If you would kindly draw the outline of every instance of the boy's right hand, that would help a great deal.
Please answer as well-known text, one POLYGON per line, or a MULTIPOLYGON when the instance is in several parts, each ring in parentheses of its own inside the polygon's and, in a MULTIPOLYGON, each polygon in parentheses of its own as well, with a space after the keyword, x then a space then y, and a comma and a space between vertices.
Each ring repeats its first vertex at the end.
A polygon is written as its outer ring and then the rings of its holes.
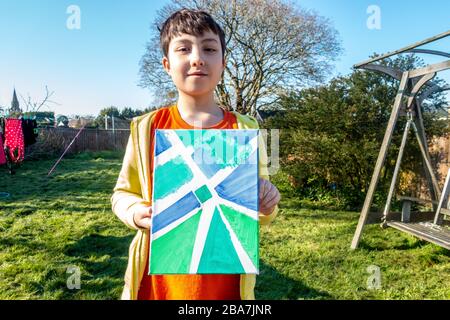
POLYGON ((146 229, 150 229, 151 223, 152 206, 142 206, 138 208, 137 208, 134 214, 133 218, 136 225, 141 228, 146 229))

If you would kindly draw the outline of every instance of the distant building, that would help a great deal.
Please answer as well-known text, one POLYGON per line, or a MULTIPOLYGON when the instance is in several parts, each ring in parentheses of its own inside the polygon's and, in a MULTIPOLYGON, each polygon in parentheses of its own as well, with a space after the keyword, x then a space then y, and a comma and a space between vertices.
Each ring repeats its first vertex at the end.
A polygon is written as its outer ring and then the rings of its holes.
POLYGON ((69 120, 67 116, 63 115, 57 115, 56 117, 57 121, 55 122, 57 122, 57 126, 60 127, 68 127, 69 120))
POLYGON ((69 119, 68 122, 68 127, 73 128, 82 128, 83 126, 90 127, 96 127, 95 120, 95 118, 93 117, 74 117, 76 118, 69 119))

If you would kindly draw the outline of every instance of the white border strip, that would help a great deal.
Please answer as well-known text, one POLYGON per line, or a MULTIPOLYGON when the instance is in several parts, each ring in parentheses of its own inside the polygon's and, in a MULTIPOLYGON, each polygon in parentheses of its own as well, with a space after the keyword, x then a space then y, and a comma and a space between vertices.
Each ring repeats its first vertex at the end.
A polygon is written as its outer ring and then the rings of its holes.
POLYGON ((203 210, 202 215, 200 219, 192 253, 191 263, 189 273, 193 274, 197 273, 200 261, 204 248, 209 230, 211 224, 212 218, 214 214, 215 206, 212 200, 212 198, 203 204, 203 210))

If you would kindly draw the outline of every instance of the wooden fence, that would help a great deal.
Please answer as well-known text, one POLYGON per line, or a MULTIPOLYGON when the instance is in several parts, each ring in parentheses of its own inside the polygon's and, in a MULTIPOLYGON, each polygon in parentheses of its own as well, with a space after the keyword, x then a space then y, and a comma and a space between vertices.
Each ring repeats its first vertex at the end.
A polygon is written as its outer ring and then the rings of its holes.
MULTIPOLYGON (((67 153, 77 153, 85 151, 121 150, 125 150, 130 133, 130 129, 117 129, 113 130, 95 129, 89 129, 85 128, 74 141, 67 153)), ((59 127, 55 128, 50 127, 48 128, 39 128, 39 135, 38 140, 42 145, 55 144, 61 149, 65 149, 79 132, 81 129, 67 128, 63 128, 59 127)))

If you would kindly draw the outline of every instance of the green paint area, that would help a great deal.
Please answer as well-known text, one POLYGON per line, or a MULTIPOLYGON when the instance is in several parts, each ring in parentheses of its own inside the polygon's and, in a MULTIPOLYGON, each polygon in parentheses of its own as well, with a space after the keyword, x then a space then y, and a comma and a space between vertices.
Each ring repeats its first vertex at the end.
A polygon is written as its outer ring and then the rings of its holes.
POLYGON ((222 168, 232 166, 234 167, 245 162, 251 154, 251 146, 244 143, 243 137, 238 130, 176 130, 177 135, 186 147, 192 146, 196 150, 200 148, 205 153, 205 157, 212 159, 214 163, 218 165, 222 168))
POLYGON ((245 273, 239 258, 232 243, 230 235, 218 212, 217 208, 215 208, 202 255, 200 261, 197 274, 241 274, 245 273))
POLYGON ((200 202, 203 203, 212 198, 212 194, 211 193, 206 185, 203 185, 203 186, 196 190, 195 193, 195 194, 200 202))
POLYGON ((239 241, 255 266, 259 271, 259 256, 258 252, 259 234, 259 225, 257 220, 255 220, 248 216, 225 205, 220 205, 222 212, 229 223, 231 227, 235 233, 239 241))
POLYGON ((202 211, 201 209, 190 218, 182 223, 174 229, 153 241, 151 245, 150 274, 184 274, 189 273, 190 264, 199 222, 202 211))
POLYGON ((184 161, 181 156, 177 156, 177 157, 169 161, 162 165, 156 167, 154 174, 155 179, 154 186, 154 200, 161 199, 174 192, 182 186, 192 180, 193 174, 188 166, 184 161))

